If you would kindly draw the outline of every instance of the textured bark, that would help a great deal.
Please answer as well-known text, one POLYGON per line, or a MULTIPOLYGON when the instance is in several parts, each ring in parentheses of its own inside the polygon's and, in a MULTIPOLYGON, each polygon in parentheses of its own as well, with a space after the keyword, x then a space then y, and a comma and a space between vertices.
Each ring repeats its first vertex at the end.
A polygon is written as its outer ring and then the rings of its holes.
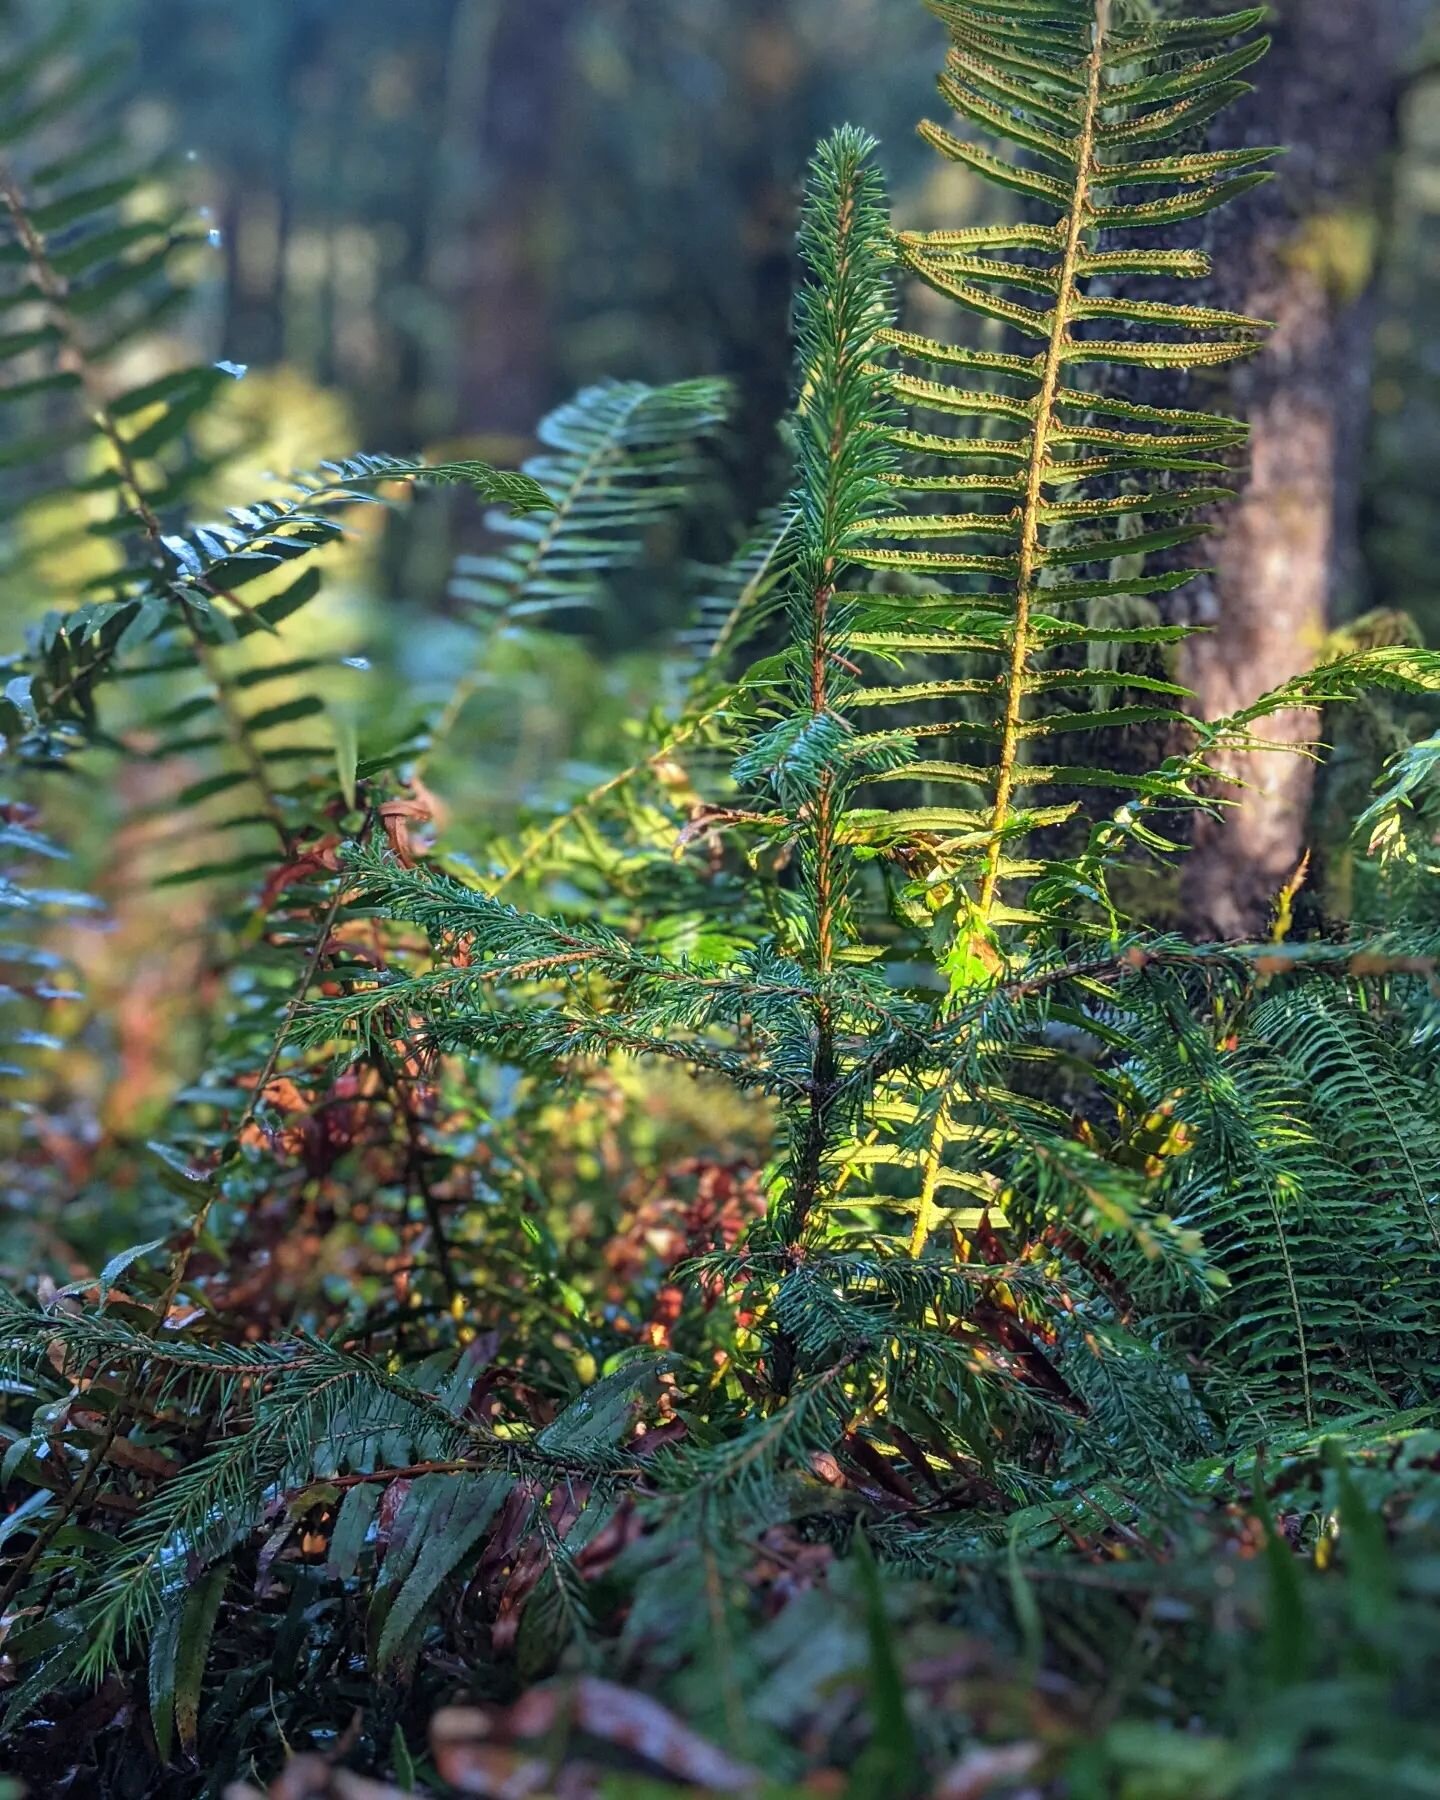
MULTIPOLYGON (((1213 629, 1188 645, 1182 675, 1210 719, 1232 711, 1313 664, 1329 627, 1364 594, 1359 552, 1360 469, 1368 419, 1374 320, 1372 269, 1386 170, 1396 137, 1401 72, 1418 30, 1415 0, 1284 0, 1276 9, 1274 51, 1258 72, 1257 90, 1222 127, 1225 142, 1288 144, 1277 179, 1219 221, 1216 253, 1218 301, 1276 322, 1265 350, 1231 376, 1232 406, 1252 423, 1251 463, 1241 496, 1204 559, 1217 570, 1213 582, 1200 583, 1192 617, 1213 629)), ((1305 850, 1314 781, 1314 766, 1298 756, 1271 754, 1244 759, 1234 770, 1248 785, 1221 822, 1201 821, 1183 882, 1187 921, 1196 936, 1238 937, 1255 933, 1305 850)), ((1293 744, 1315 737, 1315 717, 1296 713, 1272 721, 1266 735, 1293 744)))

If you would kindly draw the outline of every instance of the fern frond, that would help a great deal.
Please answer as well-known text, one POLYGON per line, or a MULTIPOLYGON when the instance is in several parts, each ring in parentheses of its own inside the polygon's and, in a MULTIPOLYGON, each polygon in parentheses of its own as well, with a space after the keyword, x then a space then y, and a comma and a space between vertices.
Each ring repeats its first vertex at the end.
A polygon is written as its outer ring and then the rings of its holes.
POLYGON ((94 100, 114 83, 115 63, 102 55, 77 66, 73 55, 80 16, 70 11, 55 31, 18 45, 0 74, 9 102, 0 153, 0 266, 10 283, 0 293, 6 328, 0 339, 0 391, 15 431, 4 456, 4 511, 13 518, 47 492, 68 490, 68 459, 81 454, 101 468, 84 485, 94 500, 73 541, 91 543, 95 557, 113 563, 115 537, 145 529, 133 478, 143 468, 149 492, 180 498, 187 483, 187 427, 234 371, 216 365, 182 368, 138 385, 128 382, 119 353, 152 331, 184 304, 189 290, 179 253, 206 240, 207 228, 183 208, 147 200, 143 191, 156 172, 130 163, 93 129, 94 100), (64 155, 52 154, 61 132, 70 144, 64 155))
MULTIPOLYGON (((613 381, 588 388, 544 419, 537 430, 543 451, 524 465, 523 475, 550 498, 549 516, 541 522, 523 517, 492 516, 489 526, 508 542, 491 554, 458 558, 450 593, 489 621, 523 622, 558 611, 595 606, 608 578, 642 556, 647 532, 685 501, 690 478, 697 472, 696 447, 725 421, 732 395, 726 382, 704 378, 659 387, 613 381)), ((434 727, 427 755, 446 740, 480 684, 483 673, 473 669, 456 685, 434 727)))
MULTIPOLYGON (((77 1645, 80 1675, 101 1675, 129 1643, 150 1638, 198 1571, 211 1567, 251 1537, 271 1504, 329 1478, 386 1485, 412 1469, 423 1473, 392 1542, 400 1546, 376 1587, 369 1626, 380 1663, 401 1655, 440 1585, 482 1536, 515 1479, 586 1478, 601 1512, 616 1483, 637 1473, 623 1443, 641 1408, 652 1402, 663 1363, 652 1357, 633 1358, 562 1410, 547 1428, 505 1439, 463 1416, 473 1381, 473 1363, 429 1365, 401 1377, 355 1351, 309 1337, 237 1347, 183 1340, 161 1344, 116 1318, 94 1313, 40 1315, 0 1289, 0 1360, 19 1386, 32 1370, 62 1367, 83 1378, 149 1369, 158 1405, 224 1409, 228 1428, 209 1450, 160 1488, 143 1509, 85 1603, 86 1635, 77 1645)), ((12 1699, 11 1719, 40 1696, 29 1685, 12 1699)))
MULTIPOLYGON (((1432 735, 1409 746, 1392 760, 1376 784, 1377 796, 1356 822, 1355 836, 1383 867, 1401 862, 1417 868, 1430 853, 1430 845, 1416 841, 1415 826, 1432 813, 1440 765, 1440 735, 1432 735)), ((1438 871, 1427 862, 1425 872, 1432 875, 1438 871)))
POLYGON ((190 776, 176 797, 188 845, 203 828, 209 855, 159 871, 163 885, 254 877, 307 834, 322 836, 329 826, 324 810, 336 793, 336 750, 322 695, 296 681, 322 666, 312 658, 257 657, 254 649, 318 599, 323 573, 311 566, 281 586, 274 580, 344 538, 353 508, 381 501, 375 487, 458 482, 531 513, 551 504, 536 483, 477 464, 426 466, 409 460, 362 455, 291 477, 287 491, 229 511, 222 520, 145 537, 144 559, 106 579, 106 596, 49 617, 30 632, 27 651, 11 661, 10 706, 25 701, 10 747, 23 760, 50 767, 93 745, 115 742, 101 709, 106 687, 166 696, 146 720, 153 729, 147 760, 180 762, 190 776), (247 587, 263 581, 273 590, 253 604, 244 596, 247 587), (235 795, 249 789, 253 803, 236 809, 235 795), (293 728, 320 720, 320 737, 293 728))
POLYGON ((27 1269, 41 1263, 45 1224, 67 1198, 66 1175, 56 1164, 54 1114, 71 1102, 57 1078, 63 1054, 81 1038, 84 997, 66 940, 75 920, 101 912, 101 902, 64 880, 65 850, 40 827, 37 808, 0 792, 0 1162, 7 1171, 0 1203, 0 1258, 8 1269, 27 1269))
MULTIPOLYGON (((864 769, 851 755, 851 727, 845 713, 850 620, 841 582, 852 562, 848 541, 884 506, 884 479, 894 460, 884 432, 889 407, 871 357, 893 313, 887 224, 880 181, 870 163, 875 144, 862 133, 846 130, 825 141, 816 154, 800 240, 807 276, 796 310, 799 375, 797 518, 798 549, 789 605, 791 627, 783 702, 773 723, 748 745, 734 767, 737 784, 779 802, 802 844, 807 962, 824 982, 853 930, 849 915, 852 862, 843 848, 846 800, 864 769)), ((809 1115, 792 1123, 787 1230, 798 1240, 822 1192, 831 1107, 838 1095, 837 1018, 823 999, 815 1008, 809 1115)))
MULTIPOLYGON (((199 467, 188 443, 190 426, 223 384, 246 373, 228 362, 176 370, 137 386, 126 385, 119 351, 184 301, 188 289, 170 268, 174 247, 195 235, 170 216, 152 226, 123 218, 141 180, 121 175, 77 186, 74 160, 47 167, 31 143, 32 193, 0 159, 0 212, 10 229, 0 259, 18 273, 22 285, 0 300, 23 324, 0 339, 0 372, 13 371, 5 395, 44 417, 45 431, 13 443, 4 460, 13 514, 56 483, 68 492, 66 459, 82 452, 100 471, 82 485, 95 510, 78 532, 102 559, 81 603, 45 619, 30 632, 27 653, 12 663, 8 712, 21 715, 10 749, 47 766, 106 736, 98 711, 98 690, 118 674, 198 674, 204 687, 169 707, 157 756, 221 749, 225 766, 206 775, 206 797, 248 782, 256 800, 245 821, 261 820, 288 851, 298 820, 280 769, 299 760, 331 765, 332 746, 280 743, 266 734, 324 709, 313 693, 250 711, 246 684, 271 677, 226 666, 225 647, 259 630, 272 631, 314 596, 319 584, 313 574, 252 608, 236 591, 331 542, 342 528, 330 513, 360 500, 377 482, 457 482, 523 514, 549 507, 549 498, 531 477, 502 474, 479 463, 450 463, 426 473, 410 460, 359 456, 297 481, 294 495, 233 510, 226 524, 175 531, 168 525, 199 467), (136 667, 129 653, 151 647, 136 667)), ((51 64, 70 38, 63 32, 8 70, 7 88, 46 96, 8 132, 8 140, 26 139, 67 110, 67 83, 51 64)), ((221 868, 235 873, 259 866, 259 852, 227 857, 221 868)))
POLYGON ((680 635, 679 643, 687 660, 686 672, 692 684, 723 673, 730 659, 771 613, 772 606, 787 581, 796 544, 798 518, 793 506, 780 506, 766 513, 723 569, 714 571, 711 586, 696 600, 692 625, 680 635))
MULTIPOLYGON (((1177 586, 1175 575, 1135 576, 1135 560, 1181 547, 1205 529, 1190 518, 1224 497, 1215 456, 1244 442, 1244 427, 1222 416, 1150 406, 1071 385, 1075 371, 1111 363, 1200 368, 1249 353, 1264 327, 1242 315, 1114 295, 1103 286, 1118 276, 1203 276, 1206 261, 1187 252, 1102 247, 1101 233, 1165 225, 1215 207, 1262 179, 1267 152, 1156 154, 1244 91, 1237 78, 1264 50, 1259 39, 1224 47, 1252 29, 1258 14, 1238 13, 1199 34, 1180 24, 1136 25, 1117 15, 1109 0, 1057 0, 1043 9, 936 0, 953 45, 939 86, 950 107, 994 149, 928 123, 921 133, 943 155, 1020 194, 1048 223, 899 235, 898 256, 910 274, 968 313, 1025 339, 1019 353, 965 350, 896 330, 884 334, 890 349, 932 373, 894 376, 893 393, 921 414, 969 421, 976 436, 906 428, 895 439, 913 458, 893 481, 897 494, 991 496, 1011 504, 986 511, 904 512, 867 523, 853 554, 876 570, 947 580, 949 592, 868 601, 866 625, 893 654, 981 658, 988 672, 965 690, 988 701, 977 717, 936 726, 960 748, 965 782, 984 796, 977 820, 946 840, 958 874, 975 888, 978 926, 1001 921, 1005 875, 1023 875, 1025 838, 1054 821, 1052 810, 1018 798, 1037 787, 1068 785, 1076 769, 1047 769, 1046 739, 1175 718, 1173 686, 1121 671, 1106 685, 1155 699, 1067 711, 1050 704, 1093 685, 1073 661, 1096 641, 1075 614, 1110 596, 1177 586), (954 386, 946 374, 956 369, 984 372, 991 387, 954 386), (928 616, 923 646, 904 643, 905 626, 918 612, 928 616), (1132 192, 1151 183, 1165 192, 1141 201, 1132 192)), ((956 686, 934 680, 862 690, 861 705, 925 707, 950 700, 956 686)), ((896 769, 896 778, 936 779, 935 763, 896 769)))
POLYGON ((709 572, 708 587, 694 603, 694 623, 678 636, 673 678, 684 687, 682 702, 656 732, 658 739, 645 755, 600 781, 512 843, 492 844, 492 862, 502 871, 488 886, 495 895, 564 861, 567 845, 589 831, 603 813, 630 806, 636 790, 648 779, 673 769, 682 750, 713 762, 733 729, 748 684, 746 676, 730 677, 729 666, 739 648, 762 626, 780 603, 791 569, 797 531, 794 510, 779 506, 766 515, 723 568, 709 572))
POLYGON ((1257 1426, 1295 1393, 1307 1424, 1362 1403, 1376 1409, 1416 1398, 1416 1375, 1429 1361, 1434 1288, 1440 1269, 1433 1213, 1436 1135, 1428 1084, 1407 1072, 1402 1059, 1403 1027, 1366 1013, 1361 994, 1302 968, 1253 998, 1222 983, 1209 997, 1221 1021, 1219 1032, 1202 1020, 1196 994, 1172 976, 1148 973, 1130 991, 1127 1070, 1150 1106, 1169 1108, 1190 1134, 1190 1147, 1175 1161, 1169 1204, 1181 1221, 1201 1232, 1229 1284, 1217 1313, 1212 1381, 1227 1408, 1257 1426))

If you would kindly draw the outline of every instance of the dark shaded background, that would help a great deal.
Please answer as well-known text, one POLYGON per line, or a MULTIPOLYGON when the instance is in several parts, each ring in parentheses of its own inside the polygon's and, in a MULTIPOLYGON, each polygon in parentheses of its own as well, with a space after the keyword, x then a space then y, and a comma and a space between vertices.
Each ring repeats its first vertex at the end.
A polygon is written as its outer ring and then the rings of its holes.
POLYGON ((927 166, 911 127, 938 37, 921 8, 886 0, 737 0, 408 0, 404 6, 307 0, 236 7, 231 0, 132 0, 146 88, 212 179, 229 276, 225 334, 230 355, 258 365, 286 360, 353 395, 361 430, 414 444, 455 431, 528 435, 536 415, 580 382, 605 372, 656 380, 721 370, 742 375, 758 438, 785 403, 793 214, 805 161, 818 135, 843 118, 880 133, 897 186, 912 190, 927 166))

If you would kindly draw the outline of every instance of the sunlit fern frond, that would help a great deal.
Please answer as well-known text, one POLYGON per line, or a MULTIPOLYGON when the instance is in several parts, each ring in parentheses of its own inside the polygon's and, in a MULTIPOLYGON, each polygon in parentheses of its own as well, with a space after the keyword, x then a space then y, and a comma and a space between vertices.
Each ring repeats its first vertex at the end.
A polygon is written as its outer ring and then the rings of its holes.
POLYGON ((936 580, 930 594, 870 597, 857 630, 856 647, 887 661, 925 660, 923 678, 862 687, 850 700, 884 743, 886 709, 918 711, 897 734, 936 752, 893 769, 890 779, 959 784, 970 803, 883 821, 884 843, 893 852, 909 834, 946 844, 985 921, 1006 921, 1001 892, 1038 872, 1026 838, 1074 811, 1065 789, 1117 781, 1114 771, 1086 765, 1083 742, 1108 727, 1173 721, 1181 690, 1159 675, 1114 671, 1096 651, 1120 644, 1163 644, 1180 634, 1162 625, 1091 623, 1095 601, 1160 594, 1184 584, 1189 573, 1145 564, 1203 534, 1199 515, 1225 497, 1226 455, 1244 443, 1245 427, 1217 414, 1158 407, 1106 392, 1094 373, 1115 366, 1209 368, 1251 352, 1265 328, 1241 314, 1132 295, 1149 279, 1203 278, 1210 266, 1201 254, 1152 248, 1135 237, 1200 215, 1265 179, 1266 149, 1205 153, 1190 146, 1194 130, 1246 89, 1239 77, 1264 51, 1254 7, 1213 21, 1127 24, 1106 0, 932 0, 952 39, 940 90, 969 135, 927 123, 921 133, 942 155, 1022 197, 1022 223, 899 235, 901 266, 980 325, 977 348, 891 330, 885 340, 907 369, 892 378, 893 392, 918 418, 894 435, 907 460, 895 494, 930 506, 869 523, 852 555, 870 568, 936 580), (981 703, 981 719, 955 716, 960 698, 981 703), (954 677, 930 672, 946 658, 961 659, 954 677), (1097 707, 1095 686, 1118 691, 1097 707))
POLYGON ((103 705, 106 689, 123 692, 146 729, 145 760, 172 763, 189 774, 171 804, 189 845, 203 832, 207 856, 160 873, 164 882, 250 874, 274 862, 274 850, 323 825, 322 809, 337 791, 336 752, 328 723, 317 737, 296 736, 292 728, 324 717, 327 705, 313 683, 322 659, 253 654, 322 593, 322 570, 311 565, 279 587, 272 580, 344 538, 352 511, 399 486, 463 483, 486 498, 529 512, 549 506, 545 492, 530 479, 471 463, 428 466, 388 456, 357 456, 294 476, 271 496, 230 510, 223 519, 165 531, 156 517, 130 561, 92 585, 95 597, 48 616, 28 632, 25 650, 3 665, 8 678, 0 718, 9 724, 9 754, 42 767, 61 762, 88 746, 117 742, 103 705), (251 602, 246 590, 263 580, 271 583, 265 598, 251 602), (235 809, 237 791, 249 804, 235 809))

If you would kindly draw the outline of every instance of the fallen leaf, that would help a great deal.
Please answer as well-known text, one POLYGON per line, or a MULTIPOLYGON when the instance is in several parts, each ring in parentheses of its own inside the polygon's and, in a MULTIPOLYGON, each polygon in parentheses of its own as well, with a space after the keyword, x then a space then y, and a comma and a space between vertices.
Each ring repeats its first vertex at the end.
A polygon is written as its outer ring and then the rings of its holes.
POLYGON ((984 1800, 1002 1784, 1008 1786, 1032 1774, 1041 1760, 1042 1750, 1038 1744, 1023 1742, 998 1748, 982 1748, 970 1752, 943 1777, 933 1793, 932 1800, 984 1800))
POLYGON ((541 1737, 566 1724, 624 1750, 679 1779, 720 1792, 747 1792, 763 1784, 761 1772, 734 1759, 686 1725, 656 1700, 596 1677, 582 1677, 572 1683, 534 1689, 515 1702, 500 1722, 504 1736, 541 1737))
POLYGON ((493 1727, 490 1715, 479 1708, 443 1708, 432 1720, 430 1734, 436 1769, 442 1781, 462 1793, 483 1796, 487 1800, 524 1800, 543 1791, 548 1778, 548 1763, 531 1755, 490 1742, 493 1727))

